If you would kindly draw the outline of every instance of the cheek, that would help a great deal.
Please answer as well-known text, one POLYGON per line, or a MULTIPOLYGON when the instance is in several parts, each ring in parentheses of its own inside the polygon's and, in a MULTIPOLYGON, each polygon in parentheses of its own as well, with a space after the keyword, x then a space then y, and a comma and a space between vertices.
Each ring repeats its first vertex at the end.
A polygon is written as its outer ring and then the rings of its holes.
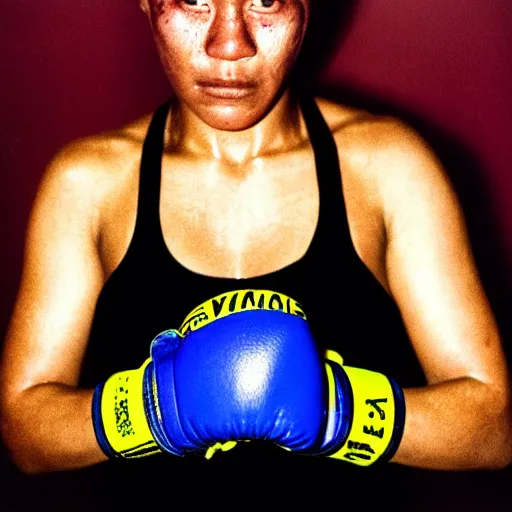
POLYGON ((298 0, 292 3, 288 3, 277 22, 273 22, 272 16, 268 18, 268 22, 263 16, 254 26, 256 31, 255 38, 257 41, 258 48, 262 55, 266 60, 273 61, 278 67, 285 67, 295 60, 300 49, 305 32, 309 15, 309 11, 306 5, 302 1, 298 0))
POLYGON ((206 28, 204 23, 197 22, 185 13, 177 11, 170 12, 165 11, 156 21, 153 26, 159 51, 162 59, 170 71, 180 68, 187 67, 200 64, 201 56, 200 48, 205 37, 206 28))
POLYGON ((259 31, 257 38, 258 42, 258 48, 264 55, 293 54, 296 50, 300 43, 300 30, 290 30, 290 28, 284 25, 277 25, 275 26, 262 27, 259 31))
POLYGON ((277 25, 261 26, 258 31, 257 37, 259 56, 269 64, 268 69, 275 70, 290 67, 295 60, 300 50, 302 39, 302 32, 299 25, 291 27, 286 24, 277 25))

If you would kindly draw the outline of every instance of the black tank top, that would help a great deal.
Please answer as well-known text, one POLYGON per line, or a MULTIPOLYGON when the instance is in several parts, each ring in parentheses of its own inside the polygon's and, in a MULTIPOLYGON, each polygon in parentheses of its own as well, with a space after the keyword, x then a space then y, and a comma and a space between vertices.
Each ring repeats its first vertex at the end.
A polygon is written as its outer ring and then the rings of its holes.
POLYGON ((414 383, 409 379, 418 377, 417 366, 398 311, 393 301, 356 254, 349 232, 336 145, 327 124, 313 99, 302 98, 300 104, 315 157, 319 194, 319 215, 315 233, 307 251, 301 259, 275 272, 249 279, 237 279, 210 277, 192 272, 180 264, 169 251, 163 237, 159 215, 160 201, 161 165, 165 127, 170 103, 163 104, 155 111, 145 139, 141 161, 137 215, 133 237, 123 260, 107 281, 98 300, 83 368, 81 385, 91 387, 118 371, 139 367, 148 356, 150 341, 163 330, 178 327, 189 312, 203 301, 228 291, 252 288, 278 291, 299 301, 307 314, 315 337, 321 348, 331 348, 339 351, 347 365, 367 368, 394 376, 404 386, 414 383))
MULTIPOLYGON (((299 261, 269 274, 242 280, 207 277, 188 270, 173 258, 164 241, 159 216, 161 165, 165 127, 170 103, 165 103, 155 111, 145 139, 141 161, 137 215, 134 233, 125 257, 106 283, 98 300, 82 371, 80 386, 92 388, 115 372, 139 367, 148 356, 150 343, 154 336, 166 329, 178 327, 189 312, 203 301, 228 291, 251 288, 274 290, 292 297, 302 304, 319 347, 337 349, 347 365, 375 370, 396 378, 403 387, 423 384, 423 376, 406 334, 396 305, 356 254, 349 232, 337 152, 333 137, 314 99, 302 98, 299 103, 306 124, 315 158, 320 201, 317 227, 307 252, 299 261)), ((410 470, 395 464, 366 468, 327 458, 294 455, 264 443, 241 443, 234 450, 216 455, 210 460, 159 455, 128 461, 112 461, 79 471, 43 477, 58 493, 58 504, 70 510, 120 510, 141 499, 146 509, 168 498, 170 510, 184 499, 189 506, 219 502, 223 508, 242 508, 248 505, 269 504, 304 505, 304 500, 313 499, 316 505, 331 504, 337 508, 354 500, 381 508, 389 498, 395 510, 412 497, 403 491, 410 470), (399 483, 402 490, 398 499, 393 488, 399 483)))

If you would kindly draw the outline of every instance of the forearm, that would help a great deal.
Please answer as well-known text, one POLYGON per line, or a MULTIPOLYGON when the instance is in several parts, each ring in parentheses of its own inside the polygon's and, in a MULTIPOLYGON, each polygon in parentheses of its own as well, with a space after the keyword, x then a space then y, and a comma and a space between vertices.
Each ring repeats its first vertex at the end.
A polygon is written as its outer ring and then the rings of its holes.
POLYGON ((60 384, 51 383, 35 386, 21 393, 4 411, 2 424, 4 440, 13 460, 22 471, 30 473, 76 469, 96 464, 107 459, 97 444, 91 418, 91 405, 93 390, 79 390, 60 384))
POLYGON ((509 398, 476 379, 462 378, 421 388, 405 389, 406 411, 406 421, 402 441, 392 462, 429 469, 450 470, 481 469, 491 469, 500 468, 510 463, 512 456, 512 440, 509 398))

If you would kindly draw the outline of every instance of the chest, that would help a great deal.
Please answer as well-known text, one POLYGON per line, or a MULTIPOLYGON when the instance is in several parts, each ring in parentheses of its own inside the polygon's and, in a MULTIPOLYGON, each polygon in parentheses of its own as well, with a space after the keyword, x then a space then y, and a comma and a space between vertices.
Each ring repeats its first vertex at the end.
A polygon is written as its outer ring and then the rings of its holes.
MULTIPOLYGON (((227 278, 248 278, 270 273, 285 267, 300 259, 311 245, 319 221, 320 194, 314 157, 309 151, 303 151, 285 157, 254 161, 243 168, 217 165, 211 162, 193 162, 164 157, 162 169, 157 221, 166 248, 182 266, 199 274, 227 278)), ((110 275, 123 259, 132 239, 136 221, 139 186, 139 169, 134 169, 116 197, 111 199, 103 217, 101 256, 106 276, 110 275)), ((339 197, 344 199, 351 237, 357 254, 382 283, 383 239, 382 224, 366 202, 355 181, 346 173, 339 191, 339 197)), ((337 219, 332 219, 332 237, 336 236, 337 219)))
POLYGON ((183 264, 196 272, 222 277, 251 277, 276 270, 300 258, 306 250, 314 234, 318 218, 319 204, 319 193, 314 168, 301 162, 300 157, 265 162, 257 160, 241 168, 229 168, 211 165, 208 169, 199 167, 193 172, 170 173, 163 178, 160 207, 160 216, 163 236, 170 252, 183 264))

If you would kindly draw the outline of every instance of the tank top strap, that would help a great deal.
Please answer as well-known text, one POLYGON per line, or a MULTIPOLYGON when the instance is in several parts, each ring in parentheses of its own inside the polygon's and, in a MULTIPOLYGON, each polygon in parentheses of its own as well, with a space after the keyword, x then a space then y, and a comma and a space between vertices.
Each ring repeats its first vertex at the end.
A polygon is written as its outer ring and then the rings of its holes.
POLYGON ((346 254, 348 248, 351 254, 353 247, 350 235, 346 210, 342 187, 342 179, 337 147, 333 135, 313 97, 306 97, 299 100, 303 117, 305 121, 314 154, 316 167, 319 193, 319 213, 317 226, 314 237, 306 256, 317 258, 321 256, 325 259, 330 254, 346 254), (343 249, 334 251, 334 244, 338 245, 337 249, 343 249))
POLYGON ((171 102, 168 100, 157 108, 154 112, 144 140, 140 164, 137 214, 132 246, 149 250, 149 246, 156 243, 160 242, 162 237, 160 223, 160 204, 161 170, 164 140, 165 128, 171 102))
MULTIPOLYGON (((341 176, 337 148, 332 134, 314 98, 310 97, 303 97, 298 100, 305 121, 314 154, 320 201, 318 222, 312 242, 302 261, 320 257, 325 262, 329 255, 339 254, 339 250, 333 251, 333 243, 353 250, 349 231, 344 199, 342 192, 341 176), (333 237, 333 229, 337 233, 333 237)), ((140 170, 137 215, 131 249, 141 256, 151 254, 153 261, 158 253, 165 259, 170 256, 163 240, 160 221, 160 200, 161 172, 165 127, 171 101, 169 99, 155 110, 144 141, 140 166, 140 170)))

